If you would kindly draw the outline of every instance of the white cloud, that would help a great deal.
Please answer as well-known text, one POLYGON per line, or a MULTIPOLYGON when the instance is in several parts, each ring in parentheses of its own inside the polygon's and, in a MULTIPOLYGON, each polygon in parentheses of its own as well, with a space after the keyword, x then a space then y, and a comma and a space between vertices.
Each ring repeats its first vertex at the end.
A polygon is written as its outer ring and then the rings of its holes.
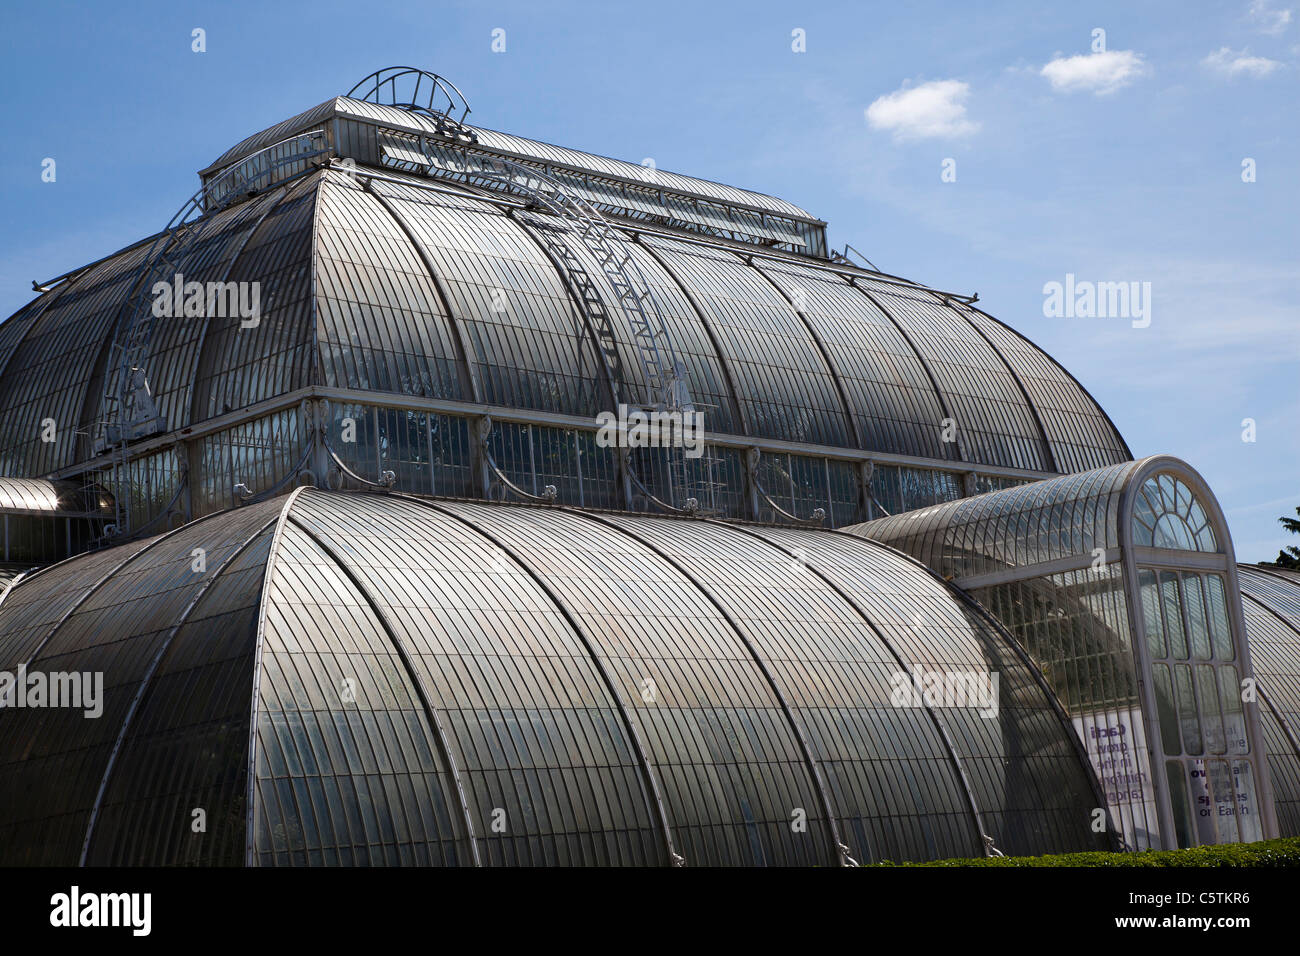
POLYGON ((1247 49, 1237 52, 1225 46, 1205 57, 1202 64, 1231 78, 1243 75, 1258 77, 1266 76, 1283 65, 1278 61, 1263 57, 1250 55, 1247 49))
POLYGON ((1146 73, 1148 68, 1140 55, 1130 50, 1125 50, 1061 57, 1057 57, 1042 67, 1039 74, 1049 80, 1053 89, 1059 92, 1092 92, 1098 95, 1113 93, 1146 73))
POLYGON ((1292 12, 1289 8, 1277 10, 1271 7, 1269 0, 1252 0, 1248 10, 1248 17, 1261 32, 1272 35, 1280 34, 1288 27, 1292 19, 1292 12))
POLYGON ((969 96, 969 84, 955 80, 941 80, 910 87, 906 85, 895 92, 880 96, 864 111, 871 128, 890 131, 897 140, 964 136, 978 130, 980 124, 967 118, 965 102, 969 96))

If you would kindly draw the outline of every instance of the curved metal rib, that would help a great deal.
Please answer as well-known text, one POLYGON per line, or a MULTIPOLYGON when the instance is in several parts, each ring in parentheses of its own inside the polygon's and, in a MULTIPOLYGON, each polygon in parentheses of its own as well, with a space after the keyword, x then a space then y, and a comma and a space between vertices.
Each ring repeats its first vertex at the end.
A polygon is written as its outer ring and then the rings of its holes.
POLYGON ((848 427, 848 434, 852 437, 855 447, 866 450, 856 411, 849 398, 843 375, 834 362, 824 339, 815 326, 806 309, 799 309, 795 302, 766 271, 754 265, 753 256, 743 256, 749 269, 766 281, 796 315, 811 338, 834 384, 848 427))
MULTIPOLYGON (((933 369, 925 354, 912 336, 894 316, 884 306, 878 298, 856 283, 856 276, 844 276, 848 285, 867 298, 891 324, 904 340, 924 371, 931 385, 936 401, 945 417, 956 422, 956 417, 949 404, 947 395, 940 387, 933 369)), ((966 462, 970 460, 963 449, 962 433, 959 427, 952 443, 956 461, 966 462)))
POLYGON ((251 535, 244 543, 233 549, 231 553, 203 582, 192 599, 180 613, 175 624, 170 628, 150 663, 128 708, 101 778, 86 829, 79 861, 80 866, 86 866, 90 847, 98 817, 118 758, 131 725, 152 678, 171 645, 172 641, 208 590, 232 562, 242 554, 268 529, 276 523, 273 518, 251 535))
POLYGON ((434 120, 441 134, 478 141, 474 130, 465 128, 465 121, 471 109, 463 93, 452 83, 444 77, 418 68, 406 66, 390 66, 374 72, 357 83, 345 96, 425 115, 434 120), (422 95, 421 86, 427 83, 426 90, 422 95), (411 91, 405 94, 402 89, 408 87, 411 91), (361 96, 357 96, 358 91, 365 89, 361 96))
MULTIPOLYGON (((1274 716, 1299 759, 1300 757, 1300 741, 1286 716, 1272 701, 1263 685, 1257 681, 1257 688, 1263 701, 1274 716)), ((1274 608, 1258 597, 1242 591, 1242 597, 1263 609, 1265 613, 1276 619, 1283 627, 1296 633, 1300 638, 1300 629, 1274 608)), ((1289 578, 1256 568, 1264 573, 1293 585, 1295 584, 1289 578)))
POLYGON ((680 508, 666 502, 659 498, 642 482, 635 469, 631 467, 630 457, 626 449, 621 449, 620 464, 624 469, 626 475, 640 493, 657 508, 668 514, 690 517, 701 515, 701 511, 698 501, 695 497, 688 497, 680 508))
POLYGON ((801 518, 780 506, 763 488, 758 476, 758 465, 761 455, 760 449, 752 447, 747 450, 746 457, 747 473, 754 489, 760 498, 772 508, 776 514, 793 524, 810 527, 819 527, 824 524, 826 513, 825 509, 817 507, 808 518, 801 518))
POLYGON ((9 364, 21 348, 27 338, 46 311, 86 274, 90 271, 89 265, 81 271, 72 275, 59 288, 39 287, 33 282, 34 290, 41 288, 48 289, 41 294, 44 300, 26 321, 26 327, 18 334, 12 350, 6 358, 0 362, 0 381, 4 380, 3 376, 9 364))
MULTIPOLYGON (((669 408, 691 407, 684 374, 654 292, 628 248, 630 243, 590 204, 544 170, 492 154, 460 148, 455 152, 460 168, 450 170, 470 183, 517 194, 560 219, 601 267, 632 330, 638 354, 642 363, 651 404, 669 408)), ((440 165, 422 141, 419 149, 428 168, 440 165)), ((572 259, 576 288, 584 288, 579 262, 570 255, 564 260, 572 259)), ((415 162, 398 161, 398 167, 419 167, 415 162)), ((601 316, 588 316, 598 325, 601 316)))
POLYGON ((456 789, 461 809, 470 856, 476 868, 483 865, 478 846, 471 810, 459 768, 449 743, 449 736, 440 718, 424 680, 416 669, 410 652, 387 613, 371 593, 370 589, 347 565, 336 549, 310 529, 299 519, 290 514, 290 521, 325 552, 366 601, 396 651, 421 703, 446 766, 456 789))
POLYGON ((321 443, 328 456, 340 473, 350 478, 366 487, 383 490, 389 490, 396 485, 396 473, 390 470, 384 470, 381 474, 381 480, 377 482, 366 478, 353 471, 338 455, 329 443, 328 439, 322 436, 321 443))
POLYGON ((302 473, 314 450, 313 444, 310 440, 306 445, 304 452, 297 463, 290 469, 274 484, 269 488, 251 495, 244 503, 249 504, 264 501, 276 496, 292 481, 296 480, 302 473))
MULTIPOLYGON (((272 212, 278 209, 290 193, 289 186, 283 186, 278 197, 267 203, 265 208, 251 224, 241 223, 240 227, 247 230, 229 260, 220 281, 227 282, 242 258, 248 244, 272 212)), ((200 333, 195 349, 189 380, 190 386, 189 413, 188 420, 181 425, 192 423, 199 417, 198 403, 199 384, 204 367, 205 345, 212 322, 209 316, 200 333)))
POLYGON ((227 206, 240 197, 285 181, 276 175, 287 166, 306 163, 330 152, 323 128, 299 133, 252 153, 205 182, 169 221, 142 259, 114 329, 109 365, 105 373, 103 410, 106 422, 102 445, 112 447, 164 430, 167 424, 160 417, 149 392, 145 365, 155 325, 152 304, 153 290, 157 284, 170 285, 180 273, 180 261, 198 237, 211 214, 227 206))
POLYGON ((638 542, 653 552, 692 584, 719 613, 750 654, 777 701, 799 747, 822 809, 834 858, 843 866, 856 866, 857 862, 850 855, 850 850, 841 837, 832 801, 811 748, 789 703, 770 668, 749 639, 744 630, 707 585, 675 559, 643 536, 598 514, 583 512, 582 517, 604 525, 638 542))
POLYGON ((595 647, 595 643, 564 600, 531 565, 495 534, 452 511, 426 500, 403 495, 401 497, 437 512, 467 527, 490 542, 510 558, 546 596, 561 615, 587 652, 619 714, 633 751, 636 755, 644 784, 648 807, 659 826, 669 864, 674 867, 685 865, 685 861, 675 850, 671 824, 668 818, 657 773, 650 761, 648 751, 621 695, 614 677, 595 647))
POLYGON ((255 841, 256 769, 258 732, 258 714, 260 707, 262 662, 267 620, 268 598, 279 548, 290 513, 304 488, 299 488, 292 492, 280 510, 268 551, 258 606, 256 631, 253 655, 253 667, 246 771, 245 866, 254 866, 255 841))
MULTIPOLYGON (((959 315, 986 344, 1002 363, 1016 384, 1042 438, 1046 469, 1055 472, 1061 471, 1044 421, 1035 402, 1031 398, 1021 377, 1007 357, 995 344, 990 337, 981 330, 968 315, 952 305, 953 298, 934 293, 935 298, 941 302, 943 307, 959 315)), ((962 303, 970 308, 972 303, 962 303)))
MULTIPOLYGON (((611 409, 619 404, 619 384, 626 380, 618 339, 612 324, 610 313, 589 274, 564 240, 564 229, 543 221, 538 215, 506 208, 504 214, 519 224, 521 230, 543 253, 551 263, 582 316, 582 321, 604 377, 611 409)), ((581 368, 582 335, 576 334, 575 356, 581 368)))
MULTIPOLYGON (((750 529, 728 525, 738 532, 754 537, 790 558, 800 562, 847 604, 877 638, 904 671, 909 669, 903 656, 886 635, 874 622, 859 602, 814 565, 808 555, 802 555, 750 529)), ((947 750, 951 761, 963 787, 982 850, 988 855, 993 855, 989 849, 993 842, 987 835, 971 782, 946 723, 933 706, 921 700, 947 750)), ((857 539, 860 545, 863 539, 857 539)))
MULTIPOLYGON (((961 601, 990 626, 994 633, 1000 636, 1028 670, 1044 694, 1057 717, 1064 733, 1073 746, 1097 802, 1096 806, 1103 809, 1106 816, 1107 831, 1116 850, 1126 850, 1121 828, 1115 825, 1106 796, 1079 734, 1075 731, 1069 714, 1039 667, 1013 634, 982 604, 963 589, 953 584, 937 571, 915 557, 893 546, 875 539, 866 539, 873 545, 886 550, 932 577, 949 593, 955 593, 961 601)), ((847 537, 861 543, 863 538, 845 531, 831 529, 830 533, 847 537)))
POLYGON ((455 347, 458 353, 458 375, 462 380, 462 388, 465 395, 476 404, 485 401, 475 362, 477 357, 470 349, 468 344, 471 340, 459 310, 452 307, 451 300, 442 277, 432 261, 422 242, 418 240, 407 222, 390 199, 374 188, 374 177, 365 177, 362 186, 365 192, 373 197, 402 232, 424 267, 447 317, 447 324, 455 347))
MULTIPOLYGON (((147 536, 150 530, 164 521, 173 514, 173 507, 181 500, 189 486, 189 470, 183 466, 180 470, 180 478, 176 490, 165 506, 153 517, 149 519, 137 529, 129 530, 129 537, 136 538, 147 536)), ((108 535, 106 531, 96 541, 96 546, 102 545, 114 539, 118 539, 128 536, 128 532, 115 527, 113 535, 108 535)), ((130 502, 124 500, 123 509, 129 512, 130 502)), ((126 498, 115 493, 113 499, 126 498)), ((124 482, 119 482, 119 489, 124 482)))
POLYGON ((0 605, 3 605, 4 600, 17 584, 23 580, 28 575, 28 571, 25 570, 18 573, 14 578, 10 579, 2 590, 0 590, 0 605))
POLYGON ((493 474, 504 489, 513 493, 524 501, 543 504, 553 504, 558 496, 558 488, 554 485, 544 485, 543 495, 536 495, 525 490, 516 484, 499 468, 489 450, 488 443, 493 425, 491 418, 483 415, 477 422, 477 448, 481 462, 493 474))
MULTIPOLYGON (((61 628, 86 601, 124 567, 171 536, 191 528, 198 523, 215 517, 220 511, 199 518, 179 528, 170 530, 143 544, 95 581, 60 617, 47 634, 32 651, 22 668, 29 668, 36 661, 40 653, 49 643, 61 628)), ((24 580, 29 581, 38 575, 84 556, 76 555, 56 564, 33 572, 24 580)))
POLYGON ((513 482, 497 465, 486 446, 481 446, 481 453, 484 461, 502 487, 508 490, 523 500, 528 502, 548 504, 553 503, 558 496, 558 490, 556 486, 551 484, 545 485, 542 495, 536 495, 526 491, 513 482))

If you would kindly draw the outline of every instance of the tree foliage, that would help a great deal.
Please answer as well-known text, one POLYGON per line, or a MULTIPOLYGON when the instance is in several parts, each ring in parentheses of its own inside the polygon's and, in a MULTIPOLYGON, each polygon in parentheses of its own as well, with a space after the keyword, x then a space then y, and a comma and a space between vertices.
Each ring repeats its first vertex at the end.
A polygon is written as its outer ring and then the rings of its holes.
MULTIPOLYGON (((1281 568, 1300 570, 1300 547, 1288 546, 1280 550, 1277 558, 1271 565, 1281 568)), ((1278 519, 1286 530, 1293 533, 1300 534, 1300 520, 1284 516, 1278 519)), ((1296 507, 1296 513, 1300 516, 1300 507, 1296 507)))

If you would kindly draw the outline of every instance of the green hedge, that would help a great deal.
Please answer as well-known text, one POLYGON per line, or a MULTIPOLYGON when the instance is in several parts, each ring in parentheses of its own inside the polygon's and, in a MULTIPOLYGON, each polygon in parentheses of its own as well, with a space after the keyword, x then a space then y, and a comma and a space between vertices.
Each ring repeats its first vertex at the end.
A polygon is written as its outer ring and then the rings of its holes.
POLYGON ((1300 867, 1300 838, 1285 838, 1262 842, 1229 844, 1167 851, 1147 851, 1136 853, 1087 852, 1031 857, 991 857, 950 859, 930 862, 896 864, 886 860, 874 866, 968 867, 1254 867, 1277 868, 1300 867))

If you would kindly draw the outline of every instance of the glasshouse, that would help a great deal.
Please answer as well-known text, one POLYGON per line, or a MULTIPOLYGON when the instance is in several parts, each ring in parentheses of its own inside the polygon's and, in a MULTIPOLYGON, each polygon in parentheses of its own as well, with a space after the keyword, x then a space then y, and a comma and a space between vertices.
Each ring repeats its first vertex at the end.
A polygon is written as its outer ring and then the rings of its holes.
POLYGON ((35 287, 37 298, 0 325, 0 865, 665 865, 837 865, 989 855, 1182 847, 1300 835, 1300 575, 1237 563, 1221 507, 1191 465, 1161 454, 1136 459, 1104 411, 1062 366, 966 295, 927 288, 828 247, 825 222, 783 199, 478 127, 454 84, 417 68, 395 67, 243 141, 200 171, 200 188, 157 234, 35 287))

